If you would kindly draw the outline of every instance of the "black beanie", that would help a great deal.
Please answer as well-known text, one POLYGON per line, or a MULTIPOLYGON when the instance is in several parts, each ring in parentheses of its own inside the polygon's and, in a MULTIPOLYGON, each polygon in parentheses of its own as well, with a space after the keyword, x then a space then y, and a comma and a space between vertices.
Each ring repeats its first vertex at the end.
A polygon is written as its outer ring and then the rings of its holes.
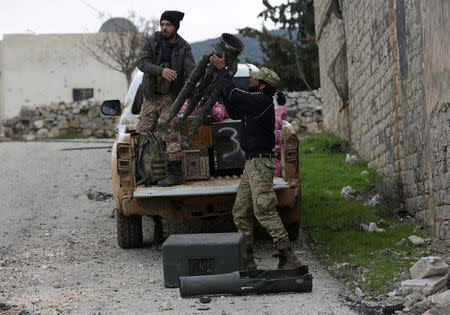
POLYGON ((170 22, 171 22, 171 24, 175 26, 176 30, 178 30, 180 25, 179 25, 184 16, 184 13, 179 11, 166 11, 162 13, 160 20, 160 23, 162 20, 166 20, 170 22))

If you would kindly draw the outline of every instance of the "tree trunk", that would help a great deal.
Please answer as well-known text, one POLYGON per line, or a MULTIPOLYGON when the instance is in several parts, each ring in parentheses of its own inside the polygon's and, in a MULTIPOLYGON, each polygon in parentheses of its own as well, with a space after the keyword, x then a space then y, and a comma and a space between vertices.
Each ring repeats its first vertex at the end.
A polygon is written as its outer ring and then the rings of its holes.
POLYGON ((127 86, 128 88, 131 84, 132 76, 132 72, 130 71, 128 72, 126 72, 124 73, 126 77, 127 81, 127 86))

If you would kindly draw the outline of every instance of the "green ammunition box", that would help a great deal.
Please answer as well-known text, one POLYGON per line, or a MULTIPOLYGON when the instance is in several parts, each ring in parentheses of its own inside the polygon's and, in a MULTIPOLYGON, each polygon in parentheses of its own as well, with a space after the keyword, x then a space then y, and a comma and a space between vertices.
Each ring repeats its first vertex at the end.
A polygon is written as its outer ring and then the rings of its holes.
POLYGON ((204 234, 174 234, 169 236, 162 246, 163 261, 164 281, 165 287, 172 288, 179 287, 179 276, 192 276, 220 274, 243 270, 246 248, 245 237, 243 233, 206 233, 204 234))

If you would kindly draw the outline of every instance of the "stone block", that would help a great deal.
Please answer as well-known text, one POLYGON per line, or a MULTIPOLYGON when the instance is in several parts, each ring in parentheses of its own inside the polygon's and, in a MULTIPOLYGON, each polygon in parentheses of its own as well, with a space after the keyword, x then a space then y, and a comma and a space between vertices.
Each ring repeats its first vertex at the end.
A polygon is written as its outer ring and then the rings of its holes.
POLYGON ((450 220, 450 204, 444 204, 441 206, 436 207, 435 212, 436 210, 436 218, 440 221, 450 220))
POLYGON ((69 123, 66 121, 61 121, 57 124, 57 128, 61 129, 65 129, 69 128, 69 123))
POLYGON ((44 124, 44 120, 36 120, 33 124, 34 128, 39 129, 43 128, 44 124))
POLYGON ((411 245, 415 247, 417 247, 425 245, 425 240, 423 238, 413 235, 412 235, 408 237, 408 240, 411 245))
POLYGON ((439 307, 450 306, 450 290, 446 290, 446 291, 435 294, 428 297, 429 300, 435 305, 439 307))
POLYGON ((317 122, 310 122, 306 124, 306 126, 307 132, 312 133, 316 133, 320 130, 319 129, 317 122))
POLYGON ((23 139, 27 141, 32 141, 36 139, 36 136, 34 134, 30 133, 30 134, 25 135, 24 134, 23 139))
POLYGON ((79 128, 80 126, 80 121, 78 120, 70 120, 69 123, 69 127, 72 128, 79 128))
POLYGON ((425 296, 428 296, 435 293, 445 286, 447 281, 447 276, 442 277, 436 276, 438 277, 432 277, 424 279, 416 279, 408 280, 401 282, 401 291, 404 296, 416 292, 421 294, 425 296))
POLYGON ((98 116, 99 116, 100 113, 99 108, 95 107, 91 107, 93 108, 90 108, 87 115, 88 119, 92 119, 98 116))
POLYGON ((52 128, 49 133, 48 137, 51 138, 55 137, 60 135, 60 129, 56 126, 52 128))
POLYGON ((36 138, 48 138, 49 133, 48 129, 44 128, 39 129, 36 133, 36 138))
POLYGON ((87 136, 91 136, 93 134, 93 130, 91 129, 84 129, 81 131, 81 135, 87 137, 87 136))
POLYGON ((449 267, 442 258, 435 256, 429 256, 427 257, 423 257, 416 262, 410 269, 410 274, 411 272, 412 279, 421 279, 430 277, 435 276, 443 276, 447 274, 449 267))

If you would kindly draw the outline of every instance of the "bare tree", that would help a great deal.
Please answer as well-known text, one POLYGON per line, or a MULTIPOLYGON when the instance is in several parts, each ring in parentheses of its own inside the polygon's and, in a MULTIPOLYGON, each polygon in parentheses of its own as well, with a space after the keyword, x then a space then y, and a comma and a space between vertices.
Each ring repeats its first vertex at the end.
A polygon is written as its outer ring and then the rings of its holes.
POLYGON ((129 87, 131 83, 132 74, 136 67, 138 58, 145 39, 148 33, 154 32, 159 27, 159 21, 153 18, 149 19, 137 15, 135 11, 130 11, 129 16, 125 19, 111 19, 105 23, 106 29, 101 31, 97 36, 86 36, 81 48, 85 50, 99 62, 105 65, 111 69, 120 72, 124 74, 129 87))

